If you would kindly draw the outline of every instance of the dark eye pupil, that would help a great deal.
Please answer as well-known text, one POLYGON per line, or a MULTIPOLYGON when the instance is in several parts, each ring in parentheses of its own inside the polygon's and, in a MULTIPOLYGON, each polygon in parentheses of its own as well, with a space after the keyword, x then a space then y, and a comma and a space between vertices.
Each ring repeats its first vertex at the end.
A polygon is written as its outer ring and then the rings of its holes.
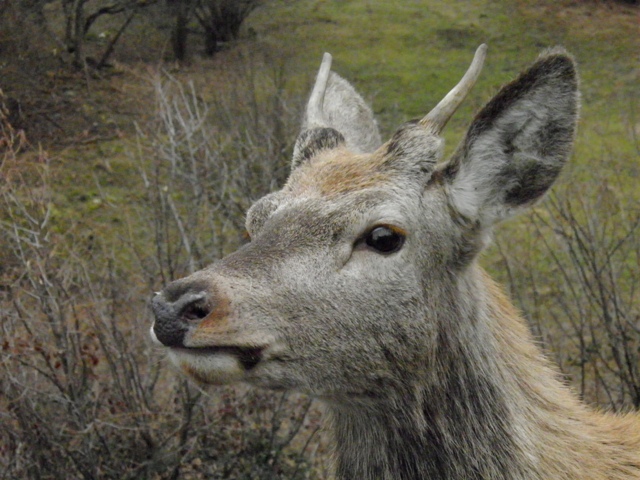
POLYGON ((399 250, 402 246, 404 242, 404 236, 388 227, 380 226, 373 229, 367 236, 365 240, 367 246, 381 253, 393 253, 399 250))

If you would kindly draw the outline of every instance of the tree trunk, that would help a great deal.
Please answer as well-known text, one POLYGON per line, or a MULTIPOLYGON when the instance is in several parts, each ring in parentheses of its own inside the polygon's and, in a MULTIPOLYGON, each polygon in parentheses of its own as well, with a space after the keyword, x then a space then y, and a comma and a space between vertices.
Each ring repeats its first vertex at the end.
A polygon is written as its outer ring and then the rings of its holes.
POLYGON ((172 41, 174 56, 179 61, 183 61, 186 59, 187 51, 187 41, 188 37, 187 20, 184 15, 178 15, 176 18, 176 22, 174 28, 172 41))
POLYGON ((84 21, 85 23, 84 14, 84 5, 87 0, 74 0, 73 9, 72 13, 73 17, 73 22, 72 33, 73 37, 71 41, 74 56, 73 65, 77 68, 82 68, 84 65, 84 21))
POLYGON ((180 62, 187 60, 188 25, 190 17, 193 1, 189 0, 174 0, 169 2, 175 19, 171 40, 174 56, 180 62))
POLYGON ((216 31, 212 28, 205 28, 205 55, 209 57, 213 57, 218 50, 218 36, 216 31))

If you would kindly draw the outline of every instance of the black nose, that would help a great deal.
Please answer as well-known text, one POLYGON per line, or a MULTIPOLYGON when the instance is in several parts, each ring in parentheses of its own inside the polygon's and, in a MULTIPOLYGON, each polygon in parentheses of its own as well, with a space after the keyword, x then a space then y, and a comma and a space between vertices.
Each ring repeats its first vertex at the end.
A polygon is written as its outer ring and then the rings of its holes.
POLYGON ((206 307, 206 292, 200 292, 196 293, 188 292, 178 297, 174 302, 168 301, 165 297, 165 293, 161 293, 152 298, 151 307, 155 317, 155 322, 153 328, 155 334, 158 340, 167 347, 180 347, 184 346, 184 337, 188 330, 189 322, 194 320, 203 318, 207 315, 209 310, 206 307))

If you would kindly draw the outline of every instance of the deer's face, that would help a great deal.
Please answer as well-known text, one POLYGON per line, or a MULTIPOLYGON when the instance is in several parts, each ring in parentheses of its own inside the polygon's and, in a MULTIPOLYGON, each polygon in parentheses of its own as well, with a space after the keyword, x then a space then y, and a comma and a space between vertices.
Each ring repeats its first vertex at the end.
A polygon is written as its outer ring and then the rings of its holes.
POLYGON ((256 202, 248 212, 246 224, 252 242, 210 267, 169 285, 152 301, 156 319, 151 335, 166 348, 177 367, 201 382, 220 384, 242 381, 274 389, 294 389, 339 402, 373 399, 411 383, 413 376, 424 376, 435 360, 441 329, 457 328, 455 314, 465 270, 479 250, 491 224, 536 200, 554 182, 571 143, 576 111, 575 73, 568 57, 556 54, 539 61, 534 68, 500 93, 476 119, 460 149, 448 163, 439 164, 443 144, 437 134, 444 120, 430 114, 440 125, 418 122, 406 124, 385 145, 377 146, 375 124, 359 96, 339 77, 330 78, 320 117, 308 111, 307 126, 296 143, 292 174, 283 189, 256 202), (536 86, 560 92, 547 102, 536 86), (340 119, 341 108, 349 112, 358 118, 340 119), (357 123, 365 136, 344 126, 357 123), (343 108, 350 102, 359 108, 343 108))
MULTIPOLYGON (((402 366, 425 364, 435 330, 425 314, 441 297, 449 261, 453 260, 454 241, 442 233, 455 229, 442 185, 430 182, 431 176, 396 171, 379 155, 355 155, 339 150, 317 155, 296 168, 284 189, 260 200, 247 212, 247 227, 252 241, 233 254, 202 271, 169 285, 155 303, 160 305, 154 335, 171 346, 170 357, 181 369, 203 382, 220 383, 242 380, 267 387, 295 389, 321 396, 371 396, 403 377, 402 366), (163 319, 164 308, 172 308, 171 318, 163 319)), ((433 137, 433 155, 439 155, 439 141, 433 137)))

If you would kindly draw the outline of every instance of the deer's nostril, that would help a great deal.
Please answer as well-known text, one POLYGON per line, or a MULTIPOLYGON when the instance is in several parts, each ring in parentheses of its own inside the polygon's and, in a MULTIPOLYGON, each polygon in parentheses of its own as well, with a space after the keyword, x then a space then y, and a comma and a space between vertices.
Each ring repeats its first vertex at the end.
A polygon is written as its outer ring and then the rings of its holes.
POLYGON ((205 306, 198 302, 186 306, 182 311, 180 317, 184 320, 188 321, 193 320, 199 320, 204 318, 208 315, 209 311, 205 306))
POLYGON ((207 316, 210 310, 207 306, 206 302, 207 296, 205 292, 201 292, 197 293, 188 293, 183 295, 173 303, 173 309, 177 320, 196 320, 201 319, 207 316))

